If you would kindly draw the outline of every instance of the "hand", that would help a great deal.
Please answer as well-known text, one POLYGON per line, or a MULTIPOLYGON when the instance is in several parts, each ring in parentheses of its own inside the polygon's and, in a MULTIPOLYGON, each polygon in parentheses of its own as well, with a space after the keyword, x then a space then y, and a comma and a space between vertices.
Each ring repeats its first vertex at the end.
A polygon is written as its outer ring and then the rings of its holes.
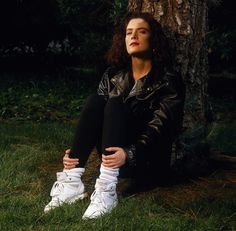
POLYGON ((69 170, 75 168, 77 164, 78 165, 79 163, 79 159, 75 158, 70 158, 69 156, 71 152, 70 148, 69 150, 68 148, 65 152, 65 154, 63 158, 64 171, 65 170, 69 170))
POLYGON ((109 155, 102 155, 102 163, 104 167, 113 168, 118 168, 125 164, 127 156, 127 155, 123 148, 117 147, 110 147, 105 149, 105 150, 110 152, 114 152, 113 154, 109 155))

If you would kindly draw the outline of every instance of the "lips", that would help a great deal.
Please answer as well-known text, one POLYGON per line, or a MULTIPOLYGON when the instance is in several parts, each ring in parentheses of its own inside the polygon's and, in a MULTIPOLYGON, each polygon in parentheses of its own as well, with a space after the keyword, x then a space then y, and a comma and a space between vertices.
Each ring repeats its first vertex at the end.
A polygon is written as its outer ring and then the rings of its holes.
POLYGON ((139 43, 137 42, 131 42, 130 45, 131 46, 139 45, 139 43))

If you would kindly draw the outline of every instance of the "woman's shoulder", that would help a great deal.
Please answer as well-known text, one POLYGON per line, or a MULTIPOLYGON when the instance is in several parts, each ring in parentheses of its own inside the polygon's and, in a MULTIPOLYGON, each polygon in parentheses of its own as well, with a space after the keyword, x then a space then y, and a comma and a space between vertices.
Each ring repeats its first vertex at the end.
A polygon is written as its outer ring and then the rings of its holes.
POLYGON ((106 78, 110 79, 118 74, 118 73, 125 72, 125 70, 121 68, 113 66, 110 66, 106 68, 104 74, 103 73, 103 78, 106 78))

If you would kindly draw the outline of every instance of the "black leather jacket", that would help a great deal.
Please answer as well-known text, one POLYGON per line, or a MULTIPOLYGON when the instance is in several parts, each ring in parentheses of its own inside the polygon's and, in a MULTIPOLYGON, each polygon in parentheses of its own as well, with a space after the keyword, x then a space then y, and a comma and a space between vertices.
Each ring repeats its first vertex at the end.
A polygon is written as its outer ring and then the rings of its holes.
POLYGON ((137 81, 135 85, 131 91, 127 89, 129 85, 130 77, 129 72, 124 70, 117 70, 114 68, 108 68, 105 72, 101 80, 97 90, 98 95, 102 95, 107 99, 120 96, 123 97, 123 101, 128 104, 135 117, 136 115, 141 117, 140 123, 143 123, 143 129, 136 142, 124 148, 128 155, 128 163, 132 166, 136 165, 137 154, 139 151, 144 155, 148 155, 148 153, 144 151, 147 154, 143 154, 143 150, 149 150, 148 147, 152 147, 152 151, 156 151, 158 156, 158 144, 167 145, 171 146, 178 133, 180 132, 182 125, 183 109, 185 94, 185 89, 182 80, 180 76, 166 71, 157 71, 157 68, 153 68, 147 75, 137 81))

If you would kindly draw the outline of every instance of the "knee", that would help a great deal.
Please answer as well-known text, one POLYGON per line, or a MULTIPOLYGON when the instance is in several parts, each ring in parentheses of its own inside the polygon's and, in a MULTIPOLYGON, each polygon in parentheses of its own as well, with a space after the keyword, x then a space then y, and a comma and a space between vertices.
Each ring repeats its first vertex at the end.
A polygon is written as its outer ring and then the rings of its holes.
POLYGON ((85 102, 84 107, 88 110, 96 108, 104 108, 104 106, 106 102, 103 96, 101 96, 97 94, 93 94, 89 95, 85 102))
POLYGON ((105 101, 104 97, 100 95, 93 93, 95 94, 90 94, 87 99, 87 102, 96 103, 94 104, 99 103, 104 103, 105 101))
POLYGON ((121 98, 119 97, 113 97, 115 98, 111 98, 107 101, 104 111, 104 116, 110 116, 115 114, 113 113, 120 113, 118 114, 122 113, 123 110, 124 112, 124 107, 125 107, 123 102, 121 98))

